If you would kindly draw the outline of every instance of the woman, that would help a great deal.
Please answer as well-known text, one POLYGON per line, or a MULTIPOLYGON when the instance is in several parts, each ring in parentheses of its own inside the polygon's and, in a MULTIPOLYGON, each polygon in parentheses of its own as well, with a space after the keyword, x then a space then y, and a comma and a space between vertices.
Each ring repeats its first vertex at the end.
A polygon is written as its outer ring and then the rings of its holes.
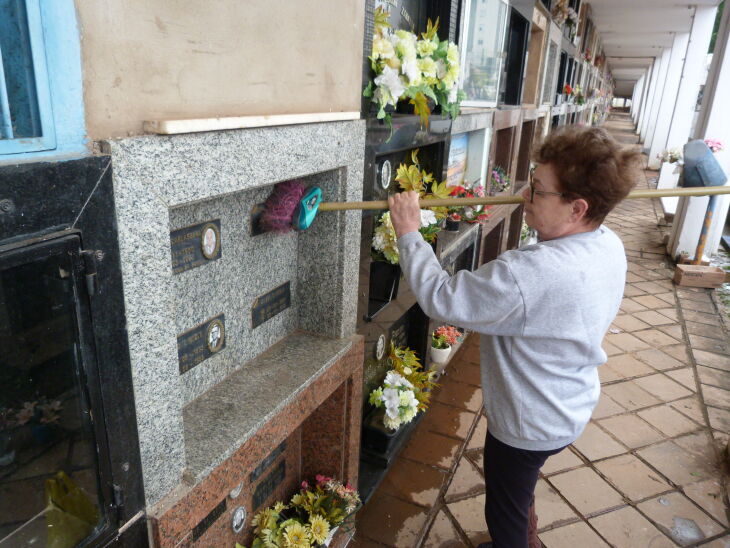
POLYGON ((535 517, 532 534, 528 535, 530 512, 539 471, 546 459, 577 439, 590 418, 601 394, 597 368, 608 359, 600 344, 622 301, 627 263, 622 242, 611 230, 601 224, 608 213, 626 196, 639 176, 640 152, 623 148, 601 128, 571 128, 551 134, 535 153, 537 166, 529 186, 524 190, 526 223, 537 231, 540 243, 506 252, 473 272, 462 271, 451 277, 442 270, 430 246, 421 239, 418 197, 413 191, 389 197, 391 217, 398 239, 401 267, 424 312, 432 318, 464 327, 480 334, 481 375, 488 429, 485 445, 485 474, 487 489, 485 516, 493 542, 495 548, 524 548, 538 546, 535 517))

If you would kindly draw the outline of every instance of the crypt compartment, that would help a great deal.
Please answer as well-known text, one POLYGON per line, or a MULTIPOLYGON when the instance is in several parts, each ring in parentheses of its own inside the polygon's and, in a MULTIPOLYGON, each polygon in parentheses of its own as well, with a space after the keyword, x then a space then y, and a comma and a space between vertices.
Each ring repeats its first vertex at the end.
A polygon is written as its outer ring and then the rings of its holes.
POLYGON ((112 156, 122 272, 145 493, 153 543, 169 547, 184 541, 203 546, 250 541, 250 517, 260 509, 292 495, 300 481, 320 472, 357 485, 362 373, 362 339, 355 334, 357 267, 359 255, 360 211, 321 213, 306 232, 262 233, 255 227, 255 213, 277 182, 296 179, 321 187, 326 201, 357 200, 361 198, 365 123, 352 121, 163 136, 153 135, 108 141, 103 147, 112 156), (231 528, 235 514, 238 526, 243 513, 248 516, 240 533, 231 528))

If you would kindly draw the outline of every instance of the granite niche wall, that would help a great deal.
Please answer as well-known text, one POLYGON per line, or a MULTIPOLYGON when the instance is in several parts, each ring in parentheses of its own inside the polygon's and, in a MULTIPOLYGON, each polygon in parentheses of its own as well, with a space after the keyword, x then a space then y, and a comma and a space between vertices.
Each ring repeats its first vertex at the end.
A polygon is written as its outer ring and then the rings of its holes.
POLYGON ((256 209, 277 182, 297 178, 322 187, 325 200, 357 200, 361 198, 365 123, 354 121, 167 136, 144 136, 105 142, 103 148, 112 158, 124 295, 146 503, 152 543, 162 546, 208 546, 250 541, 250 517, 254 511, 291 494, 300 480, 320 472, 356 483, 362 382, 362 339, 355 335, 356 295, 360 229, 360 211, 321 213, 308 231, 283 234, 258 233, 254 221, 256 209))

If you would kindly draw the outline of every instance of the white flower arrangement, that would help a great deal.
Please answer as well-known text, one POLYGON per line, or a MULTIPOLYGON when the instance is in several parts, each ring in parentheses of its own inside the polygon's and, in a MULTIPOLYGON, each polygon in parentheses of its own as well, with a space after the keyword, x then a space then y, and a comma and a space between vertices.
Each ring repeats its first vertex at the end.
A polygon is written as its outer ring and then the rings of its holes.
POLYGON ((658 159, 659 159, 663 162, 673 163, 677 163, 681 165, 683 162, 683 153, 682 149, 678 147, 674 147, 665 150, 661 153, 657 155, 658 159))
MULTIPOLYGON (((386 260, 392 264, 399 264, 399 253, 395 231, 390 216, 390 212, 386 211, 381 217, 374 231, 372 242, 372 248, 383 254, 386 260)), ((420 209, 420 216, 421 227, 419 230, 426 241, 432 241, 439 229, 439 220, 435 212, 428 210, 420 209)))
POLYGON ((447 40, 440 41, 437 35, 438 24, 428 21, 427 31, 418 36, 408 31, 402 30, 393 31, 388 21, 388 12, 379 7, 375 11, 375 28, 370 59, 374 77, 362 94, 378 105, 377 119, 383 119, 392 129, 391 114, 385 110, 389 106, 395 107, 399 101, 406 99, 414 106, 414 112, 420 116, 423 124, 427 126, 431 111, 428 102, 429 98, 453 119, 459 114, 459 105, 465 94, 458 89, 459 69, 459 54, 457 45, 447 40))
POLYGON ((419 400, 417 399, 414 385, 393 369, 387 373, 382 386, 372 391, 369 398, 369 402, 376 407, 385 409, 384 424, 388 429, 395 430, 404 424, 411 422, 419 412, 419 400))

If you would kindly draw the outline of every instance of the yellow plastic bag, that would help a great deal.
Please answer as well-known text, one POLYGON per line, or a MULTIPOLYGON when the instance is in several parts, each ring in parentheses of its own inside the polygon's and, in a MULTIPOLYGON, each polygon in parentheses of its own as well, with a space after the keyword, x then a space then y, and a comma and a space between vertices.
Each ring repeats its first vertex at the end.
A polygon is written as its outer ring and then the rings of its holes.
POLYGON ((45 500, 47 507, 45 514, 47 522, 47 548, 72 548, 91 533, 99 520, 99 511, 89 498, 63 471, 59 471, 54 478, 45 481, 45 500))

